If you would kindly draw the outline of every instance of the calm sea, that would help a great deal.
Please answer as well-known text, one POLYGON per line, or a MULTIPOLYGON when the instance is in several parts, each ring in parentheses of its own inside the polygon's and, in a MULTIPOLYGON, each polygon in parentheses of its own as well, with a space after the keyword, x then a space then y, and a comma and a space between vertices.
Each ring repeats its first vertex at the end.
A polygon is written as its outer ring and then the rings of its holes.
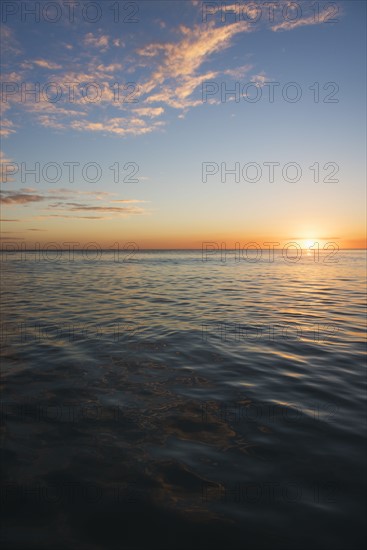
POLYGON ((99 258, 76 251, 73 258, 65 251, 42 256, 38 253, 2 254, 2 476, 3 540, 5 548, 61 550, 225 548, 347 550, 364 548, 366 511, 365 302, 366 251, 341 251, 336 255, 305 253, 299 261, 285 260, 280 253, 259 259, 253 252, 238 261, 233 252, 222 258, 217 253, 203 258, 201 251, 142 251, 120 256, 104 250, 99 258))

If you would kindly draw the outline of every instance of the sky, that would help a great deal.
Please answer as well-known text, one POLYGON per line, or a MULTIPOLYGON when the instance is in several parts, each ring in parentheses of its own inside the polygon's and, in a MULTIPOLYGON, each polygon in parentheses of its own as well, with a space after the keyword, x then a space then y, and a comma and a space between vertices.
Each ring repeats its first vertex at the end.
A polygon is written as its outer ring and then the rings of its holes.
POLYGON ((204 2, 185 0, 117 2, 59 1, 49 2, 1 2, 2 67, 1 194, 2 239, 4 244, 22 243, 31 248, 34 243, 97 242, 102 248, 134 242, 141 248, 201 248, 203 242, 225 243, 227 249, 250 242, 299 242, 304 248, 317 241, 322 247, 333 241, 341 248, 362 248, 366 247, 365 98, 366 4, 359 1, 323 2, 246 2, 204 2))

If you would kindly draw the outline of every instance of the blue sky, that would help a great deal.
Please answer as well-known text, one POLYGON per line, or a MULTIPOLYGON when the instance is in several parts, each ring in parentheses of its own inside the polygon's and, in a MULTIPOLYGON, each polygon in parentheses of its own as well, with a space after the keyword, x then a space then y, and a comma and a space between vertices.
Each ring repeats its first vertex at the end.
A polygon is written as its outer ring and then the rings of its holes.
POLYGON ((100 14, 99 22, 86 21, 81 9, 87 2, 75 6, 75 20, 71 23, 67 4, 58 1, 60 20, 52 24, 57 8, 41 13, 39 21, 21 11, 25 2, 10 2, 3 16, 2 93, 3 122, 2 159, 6 177, 2 184, 3 196, 2 218, 11 221, 3 222, 4 240, 49 241, 70 239, 110 241, 134 240, 142 247, 199 247, 206 240, 225 241, 230 248, 236 241, 309 239, 338 240, 341 246, 361 246, 365 224, 365 3, 358 1, 319 3, 320 21, 314 16, 310 2, 297 2, 303 13, 293 11, 296 3, 281 2, 271 22, 264 2, 257 2, 259 21, 251 24, 247 19, 256 15, 247 2, 234 3, 235 14, 221 21, 221 2, 173 1, 111 2, 107 0, 89 8, 87 18, 100 14), (259 182, 230 179, 221 182, 220 172, 202 182, 202 162, 231 167, 255 162, 263 169, 259 182), (41 168, 52 161, 63 167, 61 179, 54 183, 28 175, 22 183, 21 162, 31 167, 37 161, 41 168), (202 92, 206 82, 233 89, 236 85, 261 95, 257 103, 242 95, 222 101, 219 91, 203 102, 202 92), (39 83, 41 89, 52 81, 63 94, 57 102, 50 102, 55 86, 49 88, 49 98, 43 94, 36 104, 29 94, 22 102, 21 88, 39 83), (128 161, 138 164, 138 183, 114 182, 111 164, 120 163, 121 170, 128 161), (103 176, 96 182, 86 181, 80 167, 92 161, 100 165, 103 176), (282 168, 289 163, 297 163, 303 172, 299 182, 291 182, 282 177, 282 168), (303 95, 297 103, 285 100, 281 92, 293 81, 303 95), (137 88, 136 103, 117 102, 113 94, 117 82, 122 96, 137 88), (264 162, 279 162, 274 183, 269 182, 264 162), (64 162, 80 162, 74 182, 70 182, 64 162), (101 97, 89 102, 80 94, 88 82, 90 95, 99 89, 101 97), (321 181, 333 169, 326 162, 338 167, 336 182, 321 181), (320 165, 321 182, 314 182, 310 166, 320 165), (69 101, 67 82, 76 82, 74 102, 69 101), (277 83, 273 102, 269 102, 269 83, 277 83), (119 5, 120 19, 115 23, 113 5, 119 5), (337 22, 325 22, 336 11, 337 22), (315 102, 316 86, 321 94, 315 102))

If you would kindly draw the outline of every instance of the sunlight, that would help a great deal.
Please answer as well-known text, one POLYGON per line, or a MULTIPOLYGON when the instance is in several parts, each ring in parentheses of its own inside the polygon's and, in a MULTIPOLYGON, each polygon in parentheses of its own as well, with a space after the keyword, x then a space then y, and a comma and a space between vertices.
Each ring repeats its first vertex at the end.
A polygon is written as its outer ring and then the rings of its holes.
POLYGON ((304 239, 301 243, 302 248, 304 249, 308 249, 313 246, 317 241, 318 243, 317 239, 304 239))

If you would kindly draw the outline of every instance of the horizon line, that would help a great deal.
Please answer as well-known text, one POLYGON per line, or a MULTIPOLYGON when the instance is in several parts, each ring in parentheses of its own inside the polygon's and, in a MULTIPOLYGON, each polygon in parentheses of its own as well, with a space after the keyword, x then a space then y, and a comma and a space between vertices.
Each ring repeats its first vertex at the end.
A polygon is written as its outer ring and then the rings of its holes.
MULTIPOLYGON (((134 249, 130 248, 112 249, 114 248, 100 248, 101 251, 119 252, 126 251, 186 251, 205 251, 209 253, 210 249, 198 248, 139 248, 134 249)), ((10 253, 11 252, 37 252, 41 249, 34 249, 6 250, 1 247, 0 252, 10 253)), ((347 247, 339 248, 339 250, 367 250, 367 246, 365 247, 347 247)), ((74 248, 73 251, 79 252, 83 252, 86 250, 83 248, 74 248)), ((71 248, 59 248, 57 251, 62 251, 69 252, 71 248)), ((228 248, 224 251, 231 251, 238 252, 239 249, 233 248, 228 248)), ((282 249, 277 249, 273 248, 274 252, 282 252, 282 249)), ((320 249, 320 253, 324 250, 326 252, 330 251, 330 249, 320 249)), ((313 249, 307 248, 301 248, 301 250, 305 250, 309 251, 313 249)), ((56 252, 56 249, 47 249, 51 252, 54 251, 56 252)), ((221 249, 216 249, 212 252, 221 251, 221 249)), ((254 249, 250 248, 249 251, 257 251, 254 249)), ((269 250, 265 248, 264 251, 269 250)))

